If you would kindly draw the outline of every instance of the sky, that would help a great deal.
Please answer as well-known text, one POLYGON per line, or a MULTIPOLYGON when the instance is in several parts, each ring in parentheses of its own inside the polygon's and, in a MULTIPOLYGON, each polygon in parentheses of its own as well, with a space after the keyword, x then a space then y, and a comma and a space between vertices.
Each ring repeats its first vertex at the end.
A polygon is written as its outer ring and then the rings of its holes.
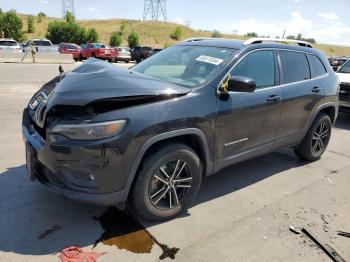
MULTIPOLYGON (((192 28, 206 30, 219 30, 220 32, 233 34, 235 32, 241 35, 250 32, 256 32, 260 35, 275 37, 276 36, 282 37, 284 30, 286 30, 286 35, 296 35, 300 33, 307 38, 315 38, 316 42, 350 46, 350 0, 246 0, 242 1, 224 0, 167 0, 167 13, 168 21, 183 24, 189 21, 192 28)), ((144 0, 74 0, 77 19, 108 19, 113 18, 136 19, 142 19, 144 0)), ((15 8, 19 13, 36 14, 41 11, 49 16, 60 17, 62 12, 61 5, 62 0, 0 0, 0 8, 4 11, 15 8)))

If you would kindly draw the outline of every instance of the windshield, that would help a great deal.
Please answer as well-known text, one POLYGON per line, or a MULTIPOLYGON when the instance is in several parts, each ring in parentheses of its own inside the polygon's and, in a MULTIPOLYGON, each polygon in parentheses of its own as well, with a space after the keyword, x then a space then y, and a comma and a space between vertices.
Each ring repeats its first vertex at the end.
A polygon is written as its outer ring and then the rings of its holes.
POLYGON ((173 46, 149 58, 143 62, 133 67, 132 70, 160 80, 188 87, 195 87, 204 83, 213 77, 218 71, 224 67, 237 51, 238 50, 223 48, 196 46, 173 46))
POLYGON ((350 73, 350 60, 347 61, 347 62, 343 64, 343 65, 338 71, 338 73, 350 73))
POLYGON ((51 42, 43 40, 35 40, 34 42, 33 40, 33 45, 42 46, 51 46, 51 42))

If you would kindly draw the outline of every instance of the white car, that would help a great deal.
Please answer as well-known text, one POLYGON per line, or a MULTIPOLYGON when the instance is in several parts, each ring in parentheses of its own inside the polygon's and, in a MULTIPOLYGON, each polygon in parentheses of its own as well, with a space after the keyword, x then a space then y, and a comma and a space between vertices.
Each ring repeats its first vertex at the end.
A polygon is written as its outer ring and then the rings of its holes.
POLYGON ((21 47, 19 45, 15 40, 7 38, 0 38, 0 52, 13 52, 20 53, 21 51, 21 47))
POLYGON ((36 52, 41 53, 59 53, 58 48, 58 46, 54 45, 53 45, 51 41, 47 39, 30 39, 32 40, 28 40, 24 46, 23 49, 24 52, 29 52, 31 51, 31 47, 32 45, 35 46, 36 50, 36 52))
POLYGON ((338 70, 336 73, 338 75, 340 82, 339 100, 339 104, 341 109, 346 109, 350 110, 350 60, 349 60, 343 64, 338 70))

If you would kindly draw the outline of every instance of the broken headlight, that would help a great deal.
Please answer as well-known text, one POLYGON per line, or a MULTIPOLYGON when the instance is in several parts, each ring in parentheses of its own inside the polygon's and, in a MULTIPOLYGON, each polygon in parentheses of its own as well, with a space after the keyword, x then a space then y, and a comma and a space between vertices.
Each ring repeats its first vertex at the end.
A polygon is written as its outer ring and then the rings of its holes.
POLYGON ((103 122, 94 123, 72 124, 58 124, 52 129, 50 133, 55 134, 60 134, 74 140, 95 140, 107 138, 115 136, 121 132, 126 124, 126 120, 119 120, 115 121, 103 122))

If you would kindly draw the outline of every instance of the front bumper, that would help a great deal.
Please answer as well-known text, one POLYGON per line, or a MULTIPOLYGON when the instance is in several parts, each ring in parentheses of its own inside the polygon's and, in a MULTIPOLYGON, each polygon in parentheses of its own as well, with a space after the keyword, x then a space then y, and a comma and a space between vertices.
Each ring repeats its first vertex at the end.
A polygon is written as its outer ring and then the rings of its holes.
POLYGON ((128 190, 126 186, 129 175, 129 169, 131 169, 131 162, 127 160, 125 155, 121 153, 123 149, 115 140, 102 141, 94 141, 89 143, 65 142, 55 141, 48 137, 44 137, 32 121, 26 108, 23 114, 22 132, 24 141, 26 145, 26 160, 28 172, 33 180, 37 180, 43 184, 50 190, 71 199, 99 205, 108 206, 122 203, 126 201, 128 194, 128 190))
POLYGON ((339 99, 339 104, 340 108, 345 108, 350 109, 350 83, 342 83, 340 84, 339 99))

